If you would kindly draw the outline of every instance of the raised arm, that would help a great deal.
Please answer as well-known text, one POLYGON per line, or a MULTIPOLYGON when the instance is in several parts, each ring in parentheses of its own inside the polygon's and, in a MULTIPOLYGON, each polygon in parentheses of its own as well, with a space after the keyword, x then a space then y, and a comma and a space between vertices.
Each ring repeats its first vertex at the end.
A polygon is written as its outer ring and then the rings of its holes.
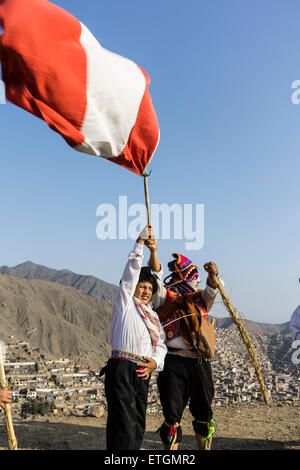
POLYGON ((148 264, 152 271, 152 272, 156 279, 158 289, 156 293, 152 295, 152 300, 151 300, 153 308, 156 309, 160 306, 164 304, 166 298, 167 292, 166 288, 164 287, 163 280, 163 269, 158 257, 157 246, 157 240, 153 234, 145 243, 148 248, 150 252, 150 256, 149 259, 148 264))
POLYGON ((216 264, 212 262, 207 262, 204 266, 205 271, 208 273, 207 282, 206 288, 201 291, 201 297, 205 305, 208 313, 211 309, 214 303, 218 293, 218 290, 215 285, 212 278, 213 275, 218 275, 218 268, 216 264))
POLYGON ((148 237, 150 232, 148 227, 145 227, 138 238, 134 246, 133 250, 129 253, 128 260, 125 267, 120 284, 116 299, 121 311, 125 313, 126 309, 134 294, 136 286, 138 282, 142 265, 143 259, 143 249, 145 241, 148 237))
POLYGON ((145 241, 145 243, 150 252, 150 257, 148 262, 149 266, 153 272, 160 272, 161 270, 161 264, 158 257, 157 248, 157 241, 154 235, 152 234, 151 238, 145 241))

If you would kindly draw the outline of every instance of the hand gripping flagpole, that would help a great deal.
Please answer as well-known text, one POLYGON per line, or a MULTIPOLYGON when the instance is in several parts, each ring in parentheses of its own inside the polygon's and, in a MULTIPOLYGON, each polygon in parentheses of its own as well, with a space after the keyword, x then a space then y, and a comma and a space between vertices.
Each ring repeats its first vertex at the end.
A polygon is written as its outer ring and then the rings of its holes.
POLYGON ((210 277, 217 287, 219 291, 222 298, 224 304, 226 308, 230 314, 234 322, 238 328, 240 335, 243 341, 246 346, 248 352, 252 363, 254 367, 257 378, 260 385, 264 400, 267 405, 269 404, 269 398, 259 364, 256 352, 254 348, 247 332, 245 326, 244 322, 239 315, 237 310, 233 306, 230 299, 225 292, 225 291, 219 277, 210 271, 210 277))
MULTIPOLYGON (((5 425, 8 437, 8 442, 9 450, 18 450, 18 444, 15 435, 12 421, 10 405, 11 404, 5 403, 4 409, 5 417, 5 425)), ((2 347, 0 342, 0 373, 1 385, 4 390, 9 390, 8 384, 5 373, 3 360, 2 347)))

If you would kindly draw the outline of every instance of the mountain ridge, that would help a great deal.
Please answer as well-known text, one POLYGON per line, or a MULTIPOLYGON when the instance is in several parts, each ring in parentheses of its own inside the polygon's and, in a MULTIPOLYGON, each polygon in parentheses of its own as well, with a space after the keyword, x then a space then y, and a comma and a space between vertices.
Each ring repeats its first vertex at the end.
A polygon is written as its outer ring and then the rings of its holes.
POLYGON ((18 277, 26 279, 38 279, 52 282, 56 282, 68 286, 73 287, 84 292, 88 295, 106 301, 113 302, 117 290, 117 286, 106 282, 92 275, 83 275, 75 273, 67 269, 58 270, 34 263, 30 260, 12 267, 4 266, 0 266, 0 274, 12 275, 18 277))
MULTIPOLYGON (((3 339, 11 334, 56 357, 68 357, 99 365, 109 357, 110 352, 109 331, 114 298, 117 291, 117 287, 93 276, 76 274, 67 269, 58 270, 28 261, 13 267, 0 266, 0 338, 3 339)), ((259 331, 266 335, 289 335, 289 323, 276 324, 262 323, 244 319, 246 328, 250 333, 259 331)), ((215 317, 215 328, 236 329, 233 319, 229 316, 224 318, 215 317)))

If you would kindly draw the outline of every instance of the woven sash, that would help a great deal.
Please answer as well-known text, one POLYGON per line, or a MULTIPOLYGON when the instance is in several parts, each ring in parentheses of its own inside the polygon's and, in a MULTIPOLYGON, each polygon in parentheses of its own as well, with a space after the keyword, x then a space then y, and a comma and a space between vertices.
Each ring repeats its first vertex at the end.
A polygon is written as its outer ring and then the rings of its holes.
POLYGON ((111 356, 111 358, 123 359, 124 360, 130 361, 134 363, 138 363, 142 362, 146 363, 147 361, 141 356, 131 353, 124 351, 117 350, 113 350, 111 356))
POLYGON ((160 333, 160 323, 158 319, 154 316, 152 312, 147 309, 145 304, 143 304, 140 300, 133 296, 133 300, 137 309, 137 310, 141 316, 146 326, 149 333, 151 339, 152 345, 155 348, 159 339, 160 333))

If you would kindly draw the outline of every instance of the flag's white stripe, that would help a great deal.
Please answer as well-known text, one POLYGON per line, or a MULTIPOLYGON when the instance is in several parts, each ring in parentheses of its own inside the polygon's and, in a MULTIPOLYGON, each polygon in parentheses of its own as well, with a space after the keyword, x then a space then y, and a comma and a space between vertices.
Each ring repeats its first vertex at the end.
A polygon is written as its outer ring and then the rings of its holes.
POLYGON ((136 64, 130 60, 104 49, 83 23, 80 41, 85 50, 87 57, 87 107, 81 132, 85 137, 85 141, 81 146, 77 146, 76 150, 108 158, 118 156, 123 150, 127 143, 131 131, 136 121, 139 107, 145 91, 146 81, 142 72, 136 64))

